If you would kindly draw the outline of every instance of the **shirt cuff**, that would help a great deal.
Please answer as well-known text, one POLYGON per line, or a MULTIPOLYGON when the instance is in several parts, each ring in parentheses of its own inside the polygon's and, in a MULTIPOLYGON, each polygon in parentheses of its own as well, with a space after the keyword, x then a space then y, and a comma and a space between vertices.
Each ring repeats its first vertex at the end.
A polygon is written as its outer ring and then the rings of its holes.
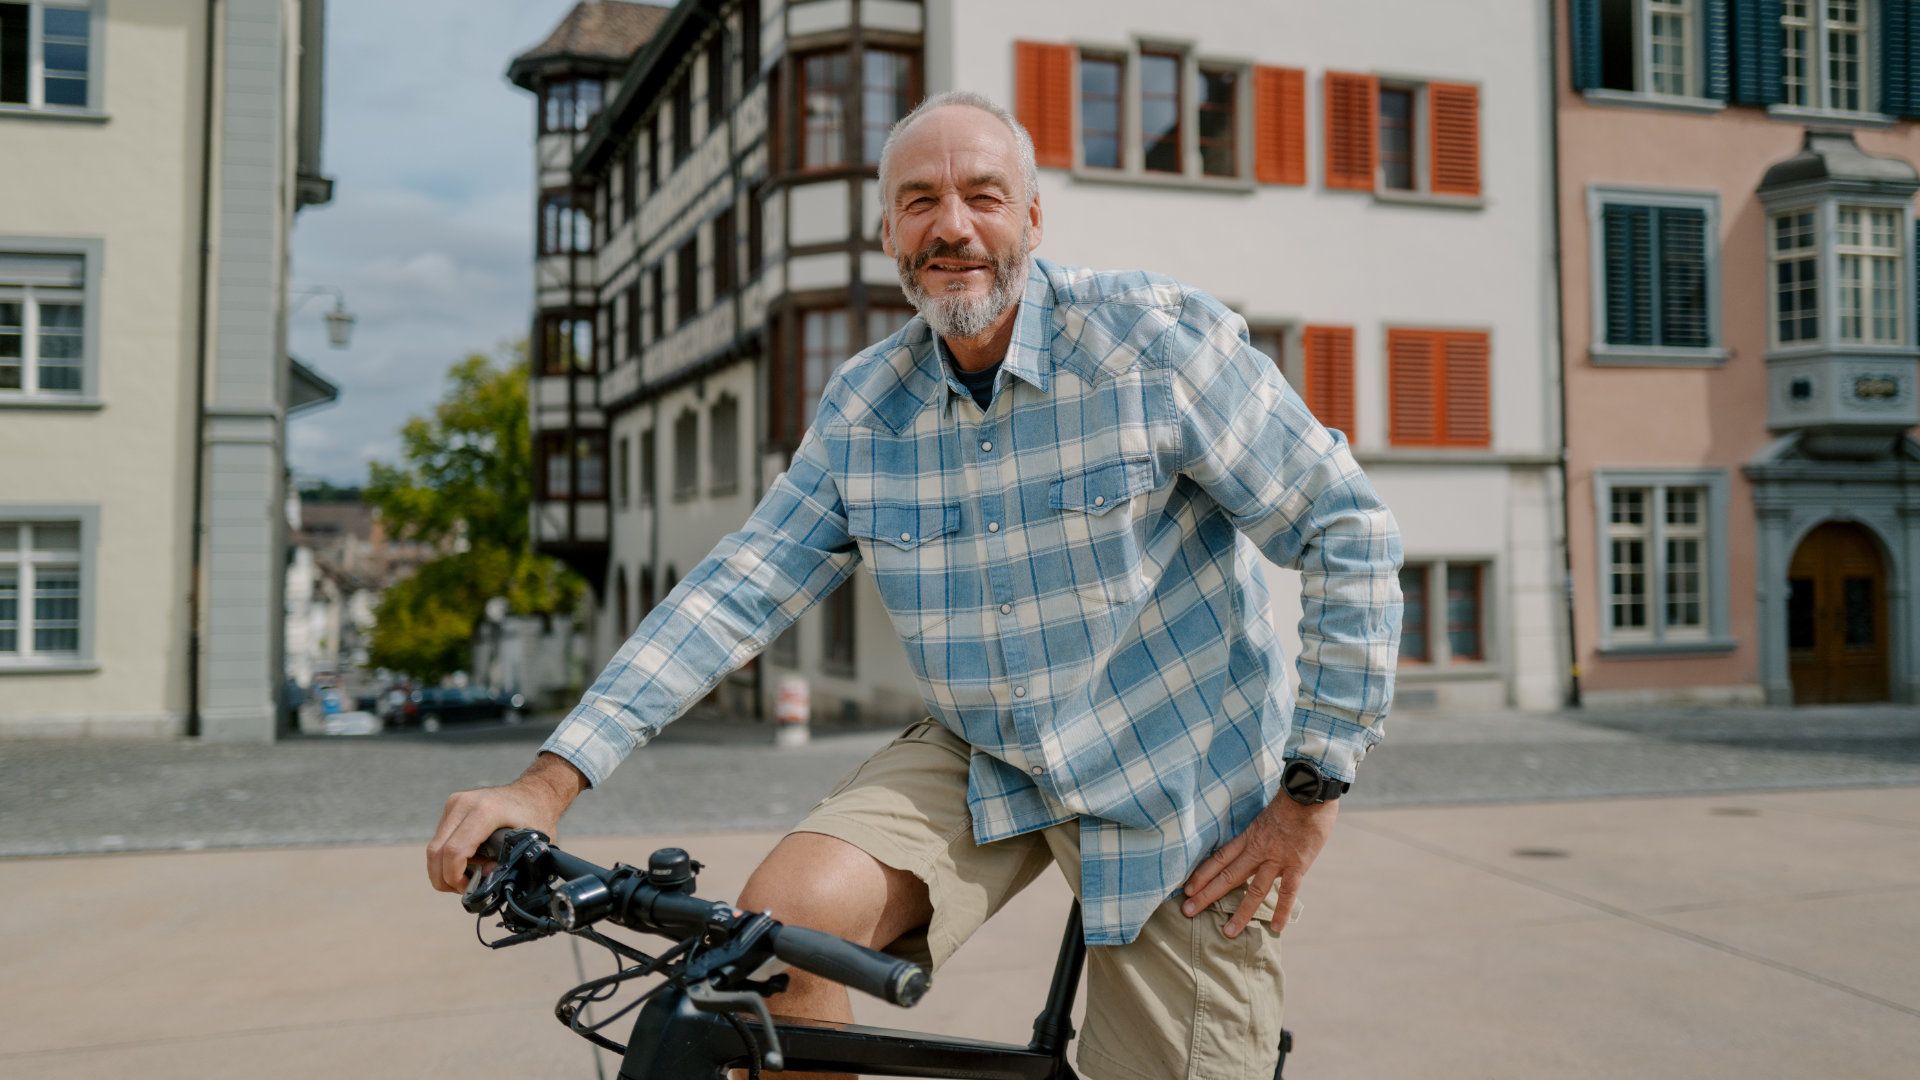
POLYGON ((1354 781, 1358 763, 1380 739, 1379 731, 1368 726, 1304 708, 1296 708, 1284 755, 1287 759, 1302 758, 1315 764, 1324 775, 1349 783, 1354 781))
POLYGON ((629 726, 616 717, 583 701, 572 710, 543 744, 540 751, 555 754, 570 763, 584 775, 591 786, 597 788, 625 758, 633 750, 649 741, 653 733, 629 726))

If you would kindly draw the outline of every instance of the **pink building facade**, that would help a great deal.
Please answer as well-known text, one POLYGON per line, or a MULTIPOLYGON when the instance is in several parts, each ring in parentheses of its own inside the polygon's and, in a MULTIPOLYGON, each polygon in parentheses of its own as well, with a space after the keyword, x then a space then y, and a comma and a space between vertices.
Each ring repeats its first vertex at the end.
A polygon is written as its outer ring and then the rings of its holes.
POLYGON ((1913 442, 1920 335, 1915 197, 1920 176, 1920 4, 1910 0, 1558 0, 1556 96, 1562 344, 1567 421, 1567 522, 1576 669, 1585 699, 1596 704, 1685 700, 1799 703, 1920 699, 1920 445, 1913 442))

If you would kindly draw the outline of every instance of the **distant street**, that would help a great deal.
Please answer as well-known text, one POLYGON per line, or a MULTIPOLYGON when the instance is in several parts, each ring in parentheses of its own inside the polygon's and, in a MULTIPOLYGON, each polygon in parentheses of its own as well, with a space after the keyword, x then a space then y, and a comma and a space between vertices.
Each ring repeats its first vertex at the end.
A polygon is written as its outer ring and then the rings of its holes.
MULTIPOLYGON (((509 780, 525 765, 555 718, 541 723, 454 726, 432 736, 410 730, 367 737, 299 738, 264 747, 190 743, 26 740, 0 743, 0 856, 425 840, 451 790, 509 780)), ((1468 717, 1407 715, 1390 719, 1388 739, 1365 763, 1351 800, 1355 806, 1404 806, 1628 795, 1677 794, 1920 783, 1920 708, 1880 706, 1805 710, 1709 709, 1468 717)), ((842 774, 891 737, 889 731, 819 734, 805 748, 775 749, 770 726, 716 718, 684 721, 632 757, 602 790, 582 798, 564 824, 572 836, 691 830, 777 829, 793 823, 842 774)))

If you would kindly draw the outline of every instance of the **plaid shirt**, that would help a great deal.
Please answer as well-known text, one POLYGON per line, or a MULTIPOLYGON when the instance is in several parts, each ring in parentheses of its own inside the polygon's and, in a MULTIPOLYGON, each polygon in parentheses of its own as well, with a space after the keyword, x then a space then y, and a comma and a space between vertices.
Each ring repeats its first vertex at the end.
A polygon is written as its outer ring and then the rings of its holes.
POLYGON ((1322 427, 1247 337, 1243 320, 1211 297, 1158 275, 1091 272, 1034 260, 991 407, 983 413, 946 368, 943 347, 921 317, 844 363, 827 382, 814 426, 742 530, 728 536, 649 614, 544 747, 577 765, 593 784, 866 564, 933 715, 974 747, 967 798, 980 844, 1079 818, 1081 824, 1084 926, 1089 944, 1125 944, 1210 851, 1244 830, 1277 793, 1284 758, 1304 757, 1345 780, 1378 737, 1391 695, 1401 618, 1398 530, 1338 434, 1322 427), (1300 690, 1292 703, 1259 558, 1302 571, 1300 690))

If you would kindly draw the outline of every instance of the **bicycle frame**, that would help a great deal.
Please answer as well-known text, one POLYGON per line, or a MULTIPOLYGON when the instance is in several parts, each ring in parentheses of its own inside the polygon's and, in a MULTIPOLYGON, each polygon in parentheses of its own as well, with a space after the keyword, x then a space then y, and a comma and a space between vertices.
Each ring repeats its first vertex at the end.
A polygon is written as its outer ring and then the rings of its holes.
MULTIPOLYGON (((833 1025, 794 1021, 776 1022, 775 1027, 787 1071, 849 1072, 885 1076, 971 1080, 1078 1080, 1064 1056, 1073 1032, 1070 1018, 1086 954, 1078 902, 1071 909, 1045 1006, 1034 1022, 1034 1039, 1025 1046, 856 1025, 833 1025)), ((624 1080, 725 1080, 728 1069, 745 1067, 749 1056, 738 1031, 725 1015, 705 1010, 678 988, 663 992, 643 1006, 631 1034, 619 1075, 624 1080)), ((767 1042, 754 1021, 741 1017, 764 1050, 767 1042)))

